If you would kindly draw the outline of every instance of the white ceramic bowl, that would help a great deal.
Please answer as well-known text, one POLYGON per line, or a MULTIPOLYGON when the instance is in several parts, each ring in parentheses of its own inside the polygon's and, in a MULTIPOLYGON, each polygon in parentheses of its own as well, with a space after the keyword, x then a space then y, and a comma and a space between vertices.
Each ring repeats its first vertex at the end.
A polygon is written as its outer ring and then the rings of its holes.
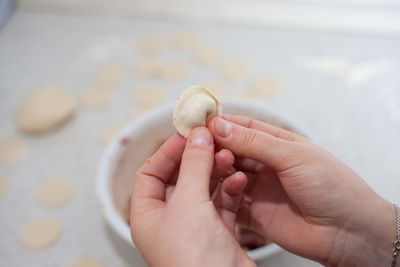
MULTIPOLYGON (((111 142, 103 154, 99 165, 96 189, 102 212, 106 220, 114 231, 123 239, 133 246, 134 245, 131 239, 130 230, 126 220, 129 210, 128 204, 133 184, 134 176, 138 167, 175 131, 172 125, 172 116, 174 103, 170 103, 144 115, 128 124, 111 142)), ((244 115, 288 129, 309 137, 309 133, 305 131, 294 119, 290 119, 279 112, 272 108, 266 103, 238 100, 221 100, 224 113, 244 115)), ((259 248, 248 251, 249 256, 256 261, 267 257, 282 249, 275 244, 270 244, 259 248)))

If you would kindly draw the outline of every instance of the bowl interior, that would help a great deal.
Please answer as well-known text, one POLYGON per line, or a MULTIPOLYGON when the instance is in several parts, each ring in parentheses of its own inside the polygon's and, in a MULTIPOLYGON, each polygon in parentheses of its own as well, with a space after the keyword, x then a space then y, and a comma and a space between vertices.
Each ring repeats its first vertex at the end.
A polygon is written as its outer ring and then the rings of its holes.
MULTIPOLYGON (((118 214, 119 218, 107 218, 111 225, 125 240, 130 240, 129 228, 128 224, 129 220, 130 198, 136 171, 161 145, 165 140, 175 132, 172 122, 173 103, 143 116, 126 127, 113 141, 108 149, 113 150, 112 155, 108 154, 108 170, 104 171, 108 177, 108 185, 111 195, 112 209, 116 211, 112 215, 118 214)), ((223 112, 227 114, 245 115, 298 133, 304 135, 294 123, 289 121, 272 109, 261 103, 226 100, 221 102, 224 108, 223 112)), ((276 245, 268 245, 257 249, 249 251, 249 255, 256 260, 279 249, 276 245)))

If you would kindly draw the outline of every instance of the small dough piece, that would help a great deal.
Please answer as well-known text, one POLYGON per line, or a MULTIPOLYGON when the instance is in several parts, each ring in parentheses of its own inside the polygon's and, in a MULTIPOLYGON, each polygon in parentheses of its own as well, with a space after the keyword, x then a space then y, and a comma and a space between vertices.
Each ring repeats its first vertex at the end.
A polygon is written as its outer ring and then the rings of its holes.
POLYGON ((1 198, 5 195, 8 190, 8 182, 4 176, 0 175, 0 198, 1 198))
POLYGON ((173 124, 179 133, 187 139, 190 134, 191 130, 196 127, 205 126, 209 119, 215 116, 220 116, 222 113, 222 107, 217 99, 211 91, 205 87, 197 85, 185 89, 179 97, 175 106, 173 117, 173 124))
POLYGON ((162 73, 163 67, 164 66, 162 62, 158 60, 154 59, 144 59, 139 61, 135 64, 134 70, 135 69, 136 74, 141 77, 145 77, 150 78, 160 77, 162 73))
POLYGON ((18 137, 8 137, 8 138, 1 140, 0 141, 0 164, 8 165, 17 163, 23 161, 27 157, 29 150, 28 146, 24 140, 18 137))
POLYGON ((35 250, 39 250, 49 246, 58 240, 61 234, 61 227, 59 222, 53 219, 47 218, 42 218, 40 219, 34 219, 28 222, 21 228, 20 233, 20 240, 23 245, 29 249, 35 250))
POLYGON ((45 206, 52 207, 62 206, 68 202, 72 197, 74 193, 74 186, 70 183, 64 180, 58 179, 46 179, 39 184, 36 189, 36 193, 35 195, 37 202, 45 206))
POLYGON ((106 106, 110 103, 112 96, 111 90, 107 88, 95 88, 93 89, 89 89, 84 92, 82 97, 82 101, 85 106, 92 108, 101 108, 106 106))
POLYGON ((145 86, 139 87, 134 90, 134 92, 133 96, 134 100, 137 104, 143 110, 147 110, 156 106, 160 105, 165 101, 166 97, 166 95, 165 90, 158 86, 152 85, 147 85, 145 86))
POLYGON ((166 79, 172 80, 176 80, 183 79, 188 77, 192 70, 191 65, 186 62, 182 61, 173 61, 164 64, 162 70, 162 77, 166 79))
POLYGON ((139 43, 138 48, 140 52, 147 54, 158 54, 162 52, 167 46, 167 41, 163 38, 159 36, 149 36, 142 39, 139 43))
POLYGON ((87 257, 83 257, 75 260, 68 265, 68 267, 104 267, 104 266, 101 262, 94 258, 87 257))
POLYGON ((196 33, 192 32, 181 32, 177 34, 174 39, 174 42, 179 48, 187 50, 193 50, 200 45, 200 38, 196 33))
POLYGON ((251 93, 256 95, 257 96, 276 96, 280 94, 282 90, 282 84, 280 80, 272 76, 261 76, 251 81, 250 90, 251 93))
POLYGON ((210 47, 201 47, 197 49, 196 54, 196 58, 199 64, 207 66, 214 65, 215 65, 221 60, 222 54, 221 50, 219 48, 208 46, 210 47))
POLYGON ((98 69, 96 73, 96 80, 99 84, 99 85, 108 87, 109 86, 115 85, 121 81, 123 77, 123 70, 119 65, 113 64, 102 64, 98 69))
POLYGON ((111 126, 103 130, 103 131, 100 138, 100 143, 103 145, 107 145, 116 135, 124 126, 126 124, 122 123, 118 123, 116 124, 111 126))
POLYGON ((22 130, 29 133, 41 133, 52 129, 60 125, 72 116, 76 109, 76 99, 61 89, 56 87, 49 87, 42 89, 36 90, 30 93, 23 101, 18 111, 17 122, 18 127, 22 130))
POLYGON ((222 75, 226 78, 233 80, 237 80, 245 78, 250 72, 250 66, 245 62, 237 60, 233 61, 231 61, 226 63, 222 65, 221 70, 221 75, 222 75))

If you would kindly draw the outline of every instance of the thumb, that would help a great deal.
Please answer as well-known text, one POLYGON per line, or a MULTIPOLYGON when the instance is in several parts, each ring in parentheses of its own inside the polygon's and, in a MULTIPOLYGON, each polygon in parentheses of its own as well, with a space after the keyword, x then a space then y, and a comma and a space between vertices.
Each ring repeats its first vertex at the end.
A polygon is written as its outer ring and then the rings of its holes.
POLYGON ((294 162, 290 162, 291 157, 294 147, 293 142, 281 139, 266 132, 245 127, 228 121, 218 117, 214 117, 209 121, 208 126, 217 144, 231 151, 236 156, 238 156, 252 159, 267 165, 276 170, 282 170, 288 168, 286 167, 294 162))
POLYGON ((214 147, 212 135, 206 127, 199 127, 194 129, 189 137, 182 157, 180 169, 175 191, 176 194, 187 194, 193 197, 198 197, 206 200, 210 200, 209 186, 211 173, 213 168, 214 156, 214 147))

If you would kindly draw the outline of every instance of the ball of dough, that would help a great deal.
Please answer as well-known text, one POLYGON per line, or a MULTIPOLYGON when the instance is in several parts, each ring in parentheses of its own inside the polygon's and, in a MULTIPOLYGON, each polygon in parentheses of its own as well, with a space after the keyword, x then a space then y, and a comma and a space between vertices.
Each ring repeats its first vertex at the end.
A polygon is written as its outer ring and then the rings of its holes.
POLYGON ((36 199, 40 204, 51 207, 61 206, 69 201, 74 193, 74 188, 72 184, 66 181, 58 179, 46 179, 39 184, 36 189, 36 196, 35 194, 36 199))
POLYGON ((76 109, 76 100, 71 96, 59 88, 54 88, 46 88, 33 91, 24 99, 18 111, 17 120, 18 127, 25 132, 34 133, 39 133, 47 131, 60 125, 73 115, 76 109))
POLYGON ((103 267, 104 265, 96 259, 87 257, 83 257, 75 260, 68 265, 68 267, 103 267))
POLYGON ((20 233, 20 240, 22 244, 26 247, 30 249, 37 250, 42 249, 52 244, 59 239, 61 232, 61 227, 58 221, 53 219, 45 218, 40 219, 35 219, 28 222, 21 228, 20 233))
POLYGON ((12 164, 23 161, 27 156, 29 151, 29 149, 27 145, 24 140, 18 137, 8 137, 8 138, 1 140, 0 141, 0 164, 4 164, 7 165, 12 164))
POLYGON ((222 112, 222 107, 217 99, 211 91, 205 87, 201 86, 192 86, 183 91, 183 92, 178 98, 177 102, 175 106, 173 117, 173 124, 179 133, 187 139, 190 134, 191 130, 196 127, 205 126, 209 119, 215 116, 220 116, 222 112))

